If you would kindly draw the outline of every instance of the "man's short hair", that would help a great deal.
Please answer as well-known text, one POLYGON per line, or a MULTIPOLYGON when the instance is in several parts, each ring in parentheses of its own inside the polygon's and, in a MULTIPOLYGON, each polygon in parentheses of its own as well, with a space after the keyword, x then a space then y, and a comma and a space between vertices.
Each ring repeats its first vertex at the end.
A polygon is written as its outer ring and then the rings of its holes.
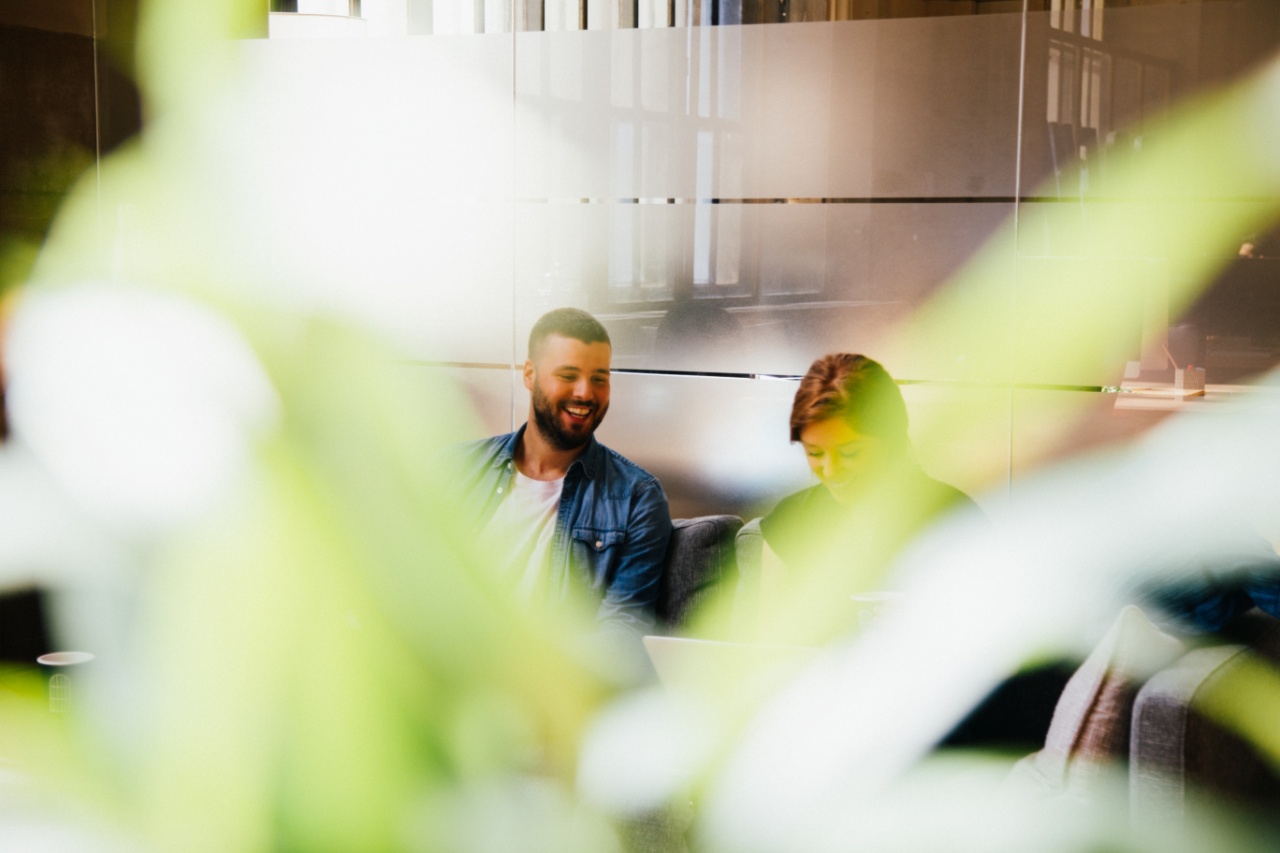
POLYGON ((795 396, 790 421, 790 437, 793 442, 800 440, 800 432, 811 423, 835 417, 840 418, 861 433, 879 438, 900 449, 908 444, 907 410, 899 388, 885 368, 877 362, 863 355, 846 353, 833 353, 815 360, 802 380, 795 396))
POLYGON ((611 346, 609 335, 603 325, 588 312, 573 307, 563 307, 548 312, 538 319, 530 332, 528 344, 528 359, 536 361, 545 339, 553 334, 580 341, 585 344, 604 343, 611 346))

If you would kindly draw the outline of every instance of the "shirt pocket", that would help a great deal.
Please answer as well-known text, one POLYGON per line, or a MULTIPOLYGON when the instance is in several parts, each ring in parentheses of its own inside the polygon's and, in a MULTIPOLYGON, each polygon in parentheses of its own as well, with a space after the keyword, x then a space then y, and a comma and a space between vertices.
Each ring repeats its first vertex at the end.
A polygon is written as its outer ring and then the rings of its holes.
POLYGON ((575 527, 572 531, 573 547, 575 562, 589 573, 592 586, 597 587, 608 583, 615 573, 622 554, 622 547, 626 540, 626 530, 575 527))

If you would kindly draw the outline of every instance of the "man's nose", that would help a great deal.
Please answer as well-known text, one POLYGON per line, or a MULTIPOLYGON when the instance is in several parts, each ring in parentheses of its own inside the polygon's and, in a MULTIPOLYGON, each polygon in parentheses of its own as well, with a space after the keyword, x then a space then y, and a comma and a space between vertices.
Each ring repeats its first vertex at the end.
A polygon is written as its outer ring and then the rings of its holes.
POLYGON ((824 479, 832 479, 841 473, 843 466, 838 457, 834 454, 828 454, 824 459, 822 467, 824 479))
POLYGON ((592 384, 588 378, 580 378, 574 385, 573 391, 576 398, 586 400, 592 399, 594 397, 592 384))

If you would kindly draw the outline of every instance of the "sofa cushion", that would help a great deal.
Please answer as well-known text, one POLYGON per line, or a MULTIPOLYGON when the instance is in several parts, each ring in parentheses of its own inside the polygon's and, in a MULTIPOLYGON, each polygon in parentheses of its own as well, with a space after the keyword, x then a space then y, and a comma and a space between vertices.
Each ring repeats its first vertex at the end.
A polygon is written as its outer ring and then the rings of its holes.
POLYGON ((1206 790, 1239 806, 1252 806, 1262 814, 1273 814, 1280 803, 1280 778, 1266 754, 1278 750, 1274 721, 1280 710, 1280 683, 1274 670, 1280 649, 1280 621, 1255 609, 1232 625, 1233 633, 1249 644, 1232 644, 1193 649, 1147 682, 1135 700, 1131 746, 1131 798, 1136 821, 1170 824, 1182 820, 1193 790, 1206 790))
POLYGON ((736 562, 734 556, 734 536, 742 525, 742 519, 731 515, 710 515, 673 521, 673 533, 667 555, 667 564, 657 608, 657 617, 669 627, 681 626, 718 585, 736 582, 736 562))
POLYGON ((741 639, 754 639, 759 625, 759 597, 762 557, 764 541, 761 529, 761 518, 757 517, 745 523, 735 536, 735 554, 738 572, 738 580, 734 599, 732 619, 734 637, 741 639))
POLYGON ((1183 650, 1183 643, 1157 629, 1136 606, 1125 607, 1103 638, 1069 680, 1055 708, 1044 748, 1020 762, 1015 776, 1025 781, 1033 780, 1048 792, 1079 792, 1090 785, 1108 764, 1128 757, 1131 712, 1137 687, 1152 673, 1173 661, 1183 650))

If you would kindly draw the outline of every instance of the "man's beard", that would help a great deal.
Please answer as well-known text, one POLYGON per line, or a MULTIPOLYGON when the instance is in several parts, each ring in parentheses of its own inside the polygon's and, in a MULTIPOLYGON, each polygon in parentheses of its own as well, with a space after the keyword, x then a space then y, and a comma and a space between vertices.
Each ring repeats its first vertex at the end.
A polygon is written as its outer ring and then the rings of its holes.
POLYGON ((602 408, 597 408, 597 404, 581 403, 576 404, 591 406, 595 411, 595 416, 591 422, 585 425, 582 432, 573 432, 564 428, 557 417, 556 409, 542 391, 539 385, 535 382, 531 390, 535 425, 538 431, 554 449, 561 451, 575 450, 587 444, 607 411, 607 404, 602 408))

